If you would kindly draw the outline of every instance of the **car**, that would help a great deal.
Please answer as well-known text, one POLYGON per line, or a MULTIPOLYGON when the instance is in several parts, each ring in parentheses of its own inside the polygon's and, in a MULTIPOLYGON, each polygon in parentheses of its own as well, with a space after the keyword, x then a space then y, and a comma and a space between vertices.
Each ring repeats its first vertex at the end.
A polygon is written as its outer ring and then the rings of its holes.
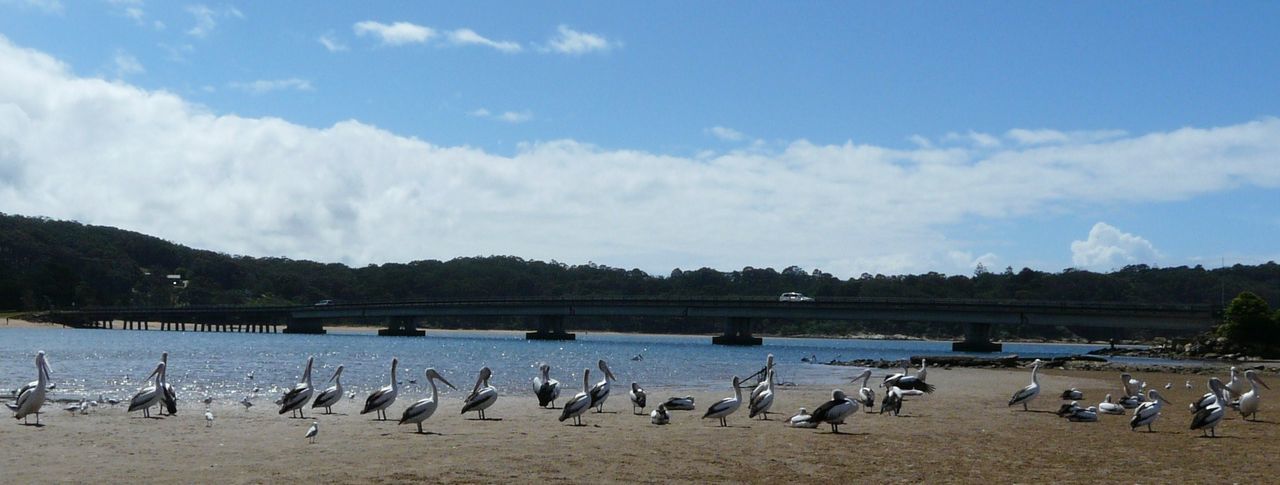
POLYGON ((777 301, 784 302, 798 302, 813 301, 814 299, 797 292, 788 292, 781 295, 777 301))
POLYGON ((324 299, 326 300, 321 300, 315 303, 314 306, 327 306, 334 305, 336 301, 329 299, 324 299))

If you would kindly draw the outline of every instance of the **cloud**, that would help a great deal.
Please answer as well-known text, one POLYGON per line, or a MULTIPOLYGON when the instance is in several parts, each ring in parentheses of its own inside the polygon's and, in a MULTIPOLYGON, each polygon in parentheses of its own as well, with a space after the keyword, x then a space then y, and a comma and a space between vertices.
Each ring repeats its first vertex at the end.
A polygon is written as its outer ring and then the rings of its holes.
MULTIPOLYGON (((17 47, 0 36, 0 205, 5 212, 71 219, 143 232, 187 245, 230 253, 364 264, 473 255, 510 254, 532 259, 599 263, 663 273, 673 268, 805 267, 845 276, 937 270, 965 274, 989 252, 1019 252, 1023 247, 984 247, 947 234, 956 227, 986 220, 1006 221, 1053 211, 1182 200, 1244 187, 1275 191, 1280 182, 1280 119, 1268 118, 1216 127, 1187 128, 1126 136, 1092 144, 898 149, 864 143, 820 144, 800 140, 769 149, 689 156, 599 147, 581 141, 552 139, 519 145, 512 153, 500 154, 469 146, 441 145, 353 120, 314 128, 271 117, 255 118, 220 113, 171 93, 76 74, 69 66, 39 51, 17 47)), ((1143 246, 1096 227, 1084 248, 1114 246, 1136 261, 1146 260, 1143 246)), ((1082 263, 1117 264, 1119 258, 1081 248, 1082 263)), ((1001 257, 991 268, 1021 264, 1001 257)))
POLYGON ((963 134, 953 132, 945 135, 942 140, 945 142, 954 142, 967 143, 980 148, 995 148, 1001 145, 1000 139, 990 134, 978 132, 969 131, 963 134))
POLYGON ((289 79, 267 80, 258 80, 250 82, 233 82, 228 84, 229 87, 253 94, 262 94, 273 91, 286 90, 309 91, 315 90, 309 81, 297 78, 287 78, 289 79))
POLYGON ((450 43, 457 45, 480 45, 490 47, 505 53, 517 53, 523 50, 522 46, 518 43, 506 41, 494 41, 484 37, 469 29, 464 28, 451 31, 447 36, 450 43))
POLYGON ((219 19, 232 18, 243 18, 243 14, 236 8, 232 6, 226 6, 215 10, 203 4, 189 5, 186 10, 194 19, 195 25, 185 33, 191 36, 201 38, 207 37, 217 27, 219 19))
POLYGON ((194 45, 184 43, 173 45, 165 43, 161 43, 157 45, 167 53, 167 58, 172 61, 177 62, 186 62, 187 58, 186 56, 194 52, 194 45))
POLYGON ((0 0, 0 4, 16 5, 20 7, 36 9, 51 14, 60 14, 64 12, 64 5, 58 0, 0 0))
POLYGON ((1079 268, 1107 271, 1131 264, 1144 264, 1153 263, 1159 258, 1159 253, 1150 242, 1136 235, 1123 232, 1118 229, 1103 222, 1098 222, 1091 229, 1086 240, 1071 242, 1072 262, 1079 268))
POLYGON ((518 112, 514 111, 508 111, 496 114, 491 112, 485 108, 479 108, 468 113, 472 117, 491 119, 505 122, 515 124, 523 123, 534 119, 533 113, 527 110, 518 112))
POLYGON ((130 75, 144 73, 145 69, 141 63, 133 56, 122 50, 117 50, 113 58, 114 73, 117 78, 123 78, 130 75))
POLYGON ((1124 130, 1117 130, 1079 131, 1066 132, 1048 129, 1013 129, 1006 132, 1005 137, 1012 140, 1021 145, 1064 144, 1071 144, 1090 143, 1122 137, 1128 134, 1124 130))
POLYGON ((329 52, 339 52, 348 51, 349 47, 344 43, 339 40, 331 33, 327 33, 317 38, 317 42, 324 46, 329 52))
POLYGON ((734 129, 721 126, 714 126, 705 130, 718 139, 726 141, 740 141, 746 138, 744 134, 734 129))
POLYGON ((358 36, 372 36, 378 38, 383 45, 396 46, 415 43, 422 44, 437 34, 434 29, 406 22, 397 22, 390 24, 386 24, 374 21, 362 21, 353 25, 353 31, 358 36))
POLYGON ((601 35, 576 31, 565 25, 559 25, 557 29, 557 34, 548 41, 546 50, 558 53, 572 55, 580 55, 593 52, 606 52, 614 48, 616 44, 611 42, 601 35))

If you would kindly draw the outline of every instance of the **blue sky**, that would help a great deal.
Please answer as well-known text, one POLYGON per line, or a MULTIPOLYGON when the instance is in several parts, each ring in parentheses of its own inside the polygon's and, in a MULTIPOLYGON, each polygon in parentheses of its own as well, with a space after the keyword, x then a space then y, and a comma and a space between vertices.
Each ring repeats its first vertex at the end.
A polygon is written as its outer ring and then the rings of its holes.
POLYGON ((185 244, 239 254, 282 256, 359 264, 492 254, 606 264, 663 273, 673 268, 801 265, 851 277, 863 272, 971 272, 973 265, 1107 270, 1135 262, 1158 265, 1256 263, 1278 258, 1280 168, 1280 38, 1276 3, 948 3, 754 2, 616 4, 559 2, 549 4, 381 2, 320 8, 308 3, 0 0, 0 76, 0 137, 0 211, 73 219, 142 231, 185 244), (83 197, 83 188, 116 187, 83 197))

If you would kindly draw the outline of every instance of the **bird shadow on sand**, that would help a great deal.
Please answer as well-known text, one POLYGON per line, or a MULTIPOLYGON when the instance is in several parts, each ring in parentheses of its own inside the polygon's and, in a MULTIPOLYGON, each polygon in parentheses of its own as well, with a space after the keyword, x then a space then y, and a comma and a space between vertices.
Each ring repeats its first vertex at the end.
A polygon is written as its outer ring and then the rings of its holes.
POLYGON ((23 426, 27 426, 31 427, 42 428, 46 426, 46 424, 42 423, 22 423, 23 426))
POLYGON ((1204 439, 1215 440, 1219 439, 1238 440, 1243 438, 1238 436, 1228 435, 1218 435, 1216 436, 1202 435, 1195 438, 1204 439))
POLYGON ((416 431, 411 431, 407 434, 415 435, 428 436, 445 436, 445 434, 432 431, 428 431, 420 432, 416 431))
POLYGON ((1027 411, 1022 411, 1020 412, 1027 413, 1031 413, 1050 414, 1057 415, 1057 411, 1037 410, 1025 410, 1027 411))
POLYGON ((477 417, 478 418, 466 418, 467 421, 501 421, 504 419, 502 418, 486 418, 482 419, 477 417))
POLYGON ((826 431, 819 434, 829 435, 850 436, 868 436, 871 434, 868 432, 843 432, 845 431, 838 432, 826 431))

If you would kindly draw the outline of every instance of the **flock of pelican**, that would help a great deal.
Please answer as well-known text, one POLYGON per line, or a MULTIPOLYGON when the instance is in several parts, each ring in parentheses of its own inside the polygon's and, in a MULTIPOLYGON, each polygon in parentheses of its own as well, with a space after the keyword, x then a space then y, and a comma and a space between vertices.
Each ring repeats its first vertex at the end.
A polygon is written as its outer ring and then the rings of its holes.
MULTIPOLYGON (((1236 409, 1243 419, 1256 421, 1261 401, 1259 386, 1270 389, 1255 370, 1245 370, 1242 378, 1236 367, 1230 367, 1230 382, 1224 385, 1218 377, 1210 377, 1207 381, 1208 392, 1188 406, 1193 418, 1188 429, 1202 431, 1203 436, 1216 437, 1216 429, 1225 417, 1227 408, 1236 409)), ((1121 373, 1122 397, 1116 402, 1112 402, 1112 394, 1106 394, 1104 400, 1095 406, 1081 407, 1079 403, 1084 397, 1082 392, 1074 388, 1063 391, 1061 398, 1072 402, 1061 405, 1056 414, 1074 422, 1097 422, 1100 414, 1109 415, 1125 415, 1130 408, 1133 412, 1129 421, 1130 429, 1135 430, 1144 427, 1150 432, 1153 424, 1162 414, 1163 406, 1171 403, 1155 389, 1146 389, 1146 383, 1138 380, 1127 373, 1121 373)), ((1029 410, 1028 404, 1037 398, 1040 393, 1038 370, 1044 362, 1038 359, 1031 364, 1031 384, 1015 392, 1009 401, 1008 406, 1022 405, 1024 410, 1029 410)), ((1188 389, 1193 387, 1190 380, 1185 383, 1188 389)), ((1172 383, 1167 383, 1164 389, 1172 389, 1172 383)))

